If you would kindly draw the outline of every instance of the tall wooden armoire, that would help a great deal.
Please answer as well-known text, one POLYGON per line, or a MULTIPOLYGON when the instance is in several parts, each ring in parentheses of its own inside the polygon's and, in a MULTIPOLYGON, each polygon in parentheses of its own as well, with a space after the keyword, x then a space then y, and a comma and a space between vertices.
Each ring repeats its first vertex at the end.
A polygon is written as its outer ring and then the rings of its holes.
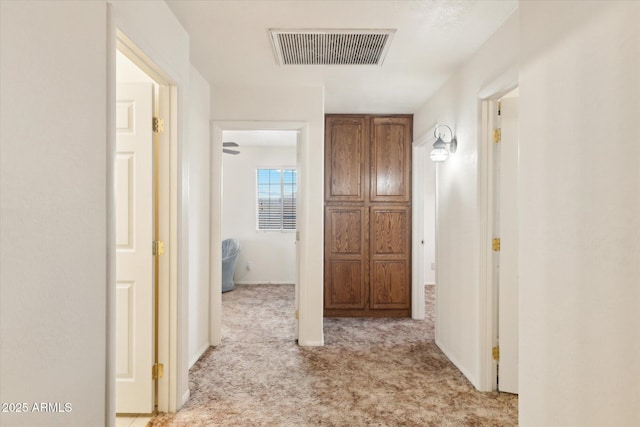
POLYGON ((411 167, 412 115, 327 115, 325 121, 325 192, 324 287, 324 313, 326 317, 409 317, 411 313, 411 167))

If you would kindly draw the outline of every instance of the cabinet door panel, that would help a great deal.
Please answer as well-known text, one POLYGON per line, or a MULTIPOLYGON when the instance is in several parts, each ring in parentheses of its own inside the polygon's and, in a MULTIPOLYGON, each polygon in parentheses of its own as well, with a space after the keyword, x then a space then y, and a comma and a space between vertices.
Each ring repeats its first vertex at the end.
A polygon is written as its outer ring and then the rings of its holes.
POLYGON ((377 207, 371 208, 371 228, 372 250, 372 255, 393 255, 406 256, 408 245, 409 220, 408 215, 408 210, 404 207, 397 208, 377 207))
POLYGON ((329 275, 325 285, 325 309, 364 309, 366 305, 366 296, 365 281, 363 275, 363 262, 359 260, 329 260, 328 271, 329 275))
POLYGON ((327 201, 364 201, 365 191, 365 163, 366 149, 365 140, 367 133, 366 120, 362 118, 327 117, 326 130, 325 157, 326 164, 325 185, 325 195, 327 201))
POLYGON ((364 208, 352 207, 335 207, 326 209, 326 238, 325 240, 328 244, 328 256, 345 255, 355 255, 362 258, 365 253, 364 248, 366 243, 365 238, 366 229, 363 230, 365 218, 365 212, 364 208))
POLYGON ((371 175, 370 200, 378 202, 409 202, 411 197, 411 119, 402 117, 375 117, 372 119, 371 136, 371 175))
POLYGON ((371 291, 370 304, 371 309, 410 309, 411 278, 410 265, 411 256, 410 251, 410 207, 404 206, 372 206, 370 214, 370 287, 371 291))
POLYGON ((325 295, 324 299, 325 309, 364 309, 367 303, 368 271, 367 248, 368 226, 368 217, 367 210, 361 206, 335 206, 325 208, 325 295))
POLYGON ((370 305, 372 309, 408 309, 410 306, 410 283, 408 279, 408 266, 405 260, 392 261, 378 260, 372 261, 371 282, 371 301, 370 305))

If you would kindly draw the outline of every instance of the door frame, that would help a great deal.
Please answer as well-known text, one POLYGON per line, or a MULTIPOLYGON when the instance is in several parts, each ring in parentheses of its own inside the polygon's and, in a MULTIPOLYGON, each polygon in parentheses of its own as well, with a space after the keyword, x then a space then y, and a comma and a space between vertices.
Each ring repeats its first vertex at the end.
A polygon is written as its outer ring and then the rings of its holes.
MULTIPOLYGON (((305 264, 306 254, 300 243, 299 235, 303 232, 304 222, 300 220, 304 215, 305 210, 304 193, 304 185, 300 184, 305 168, 304 159, 301 153, 301 147, 307 143, 308 133, 308 122, 288 121, 252 121, 210 121, 211 153, 210 162, 211 177, 210 250, 210 345, 215 346, 220 344, 222 337, 222 283, 221 279, 222 241, 221 229, 222 225, 222 147, 224 131, 253 130, 274 130, 297 131, 298 135, 296 145, 296 165, 298 181, 297 205, 296 256, 295 310, 296 314, 307 303, 304 277, 301 274, 301 266, 305 264)), ((295 339, 299 341, 300 319, 296 315, 295 339)))
POLYGON ((498 308, 495 301, 496 291, 495 282, 496 278, 493 267, 493 251, 491 245, 494 229, 494 215, 493 208, 495 195, 494 182, 493 129, 496 118, 494 107, 498 100, 518 86, 518 72, 516 68, 506 73, 482 91, 479 95, 480 114, 478 162, 479 204, 480 245, 479 254, 480 259, 479 284, 479 382, 478 391, 497 391, 497 362, 492 359, 492 348, 496 345, 498 324, 497 319, 498 308))
POLYGON ((426 165, 428 153, 428 148, 435 139, 433 136, 434 125, 428 131, 412 141, 412 282, 411 313, 412 319, 419 320, 425 320, 425 273, 426 265, 424 240, 425 242, 425 192, 427 189, 425 184, 426 174, 426 165))
POLYGON ((480 193, 486 196, 478 198, 482 206, 480 211, 482 216, 480 231, 480 297, 484 304, 480 304, 481 310, 480 314, 483 321, 480 332, 480 376, 481 390, 488 391, 497 390, 497 363, 492 357, 492 348, 496 345, 497 335, 497 311, 495 282, 496 278, 493 266, 493 254, 491 243, 494 233, 495 174, 495 166, 492 141, 494 124, 498 118, 494 113, 499 97, 492 97, 482 101, 482 128, 481 132, 482 142, 482 151, 479 155, 480 193))
POLYGON ((178 402, 178 307, 177 303, 178 261, 178 145, 177 116, 178 106, 177 87, 174 81, 130 40, 115 24, 110 7, 109 9, 108 54, 108 83, 109 99, 108 103, 109 143, 107 149, 107 178, 108 182, 107 223, 108 244, 107 249, 107 272, 109 289, 107 289, 107 421, 115 414, 115 324, 116 318, 115 295, 115 267, 115 184, 114 180, 116 143, 115 142, 115 118, 112 112, 116 107, 115 89, 116 85, 115 58, 117 49, 159 84, 159 112, 165 119, 165 133, 159 135, 160 157, 158 172, 161 190, 170 196, 159 201, 160 235, 165 236, 165 255, 159 258, 158 339, 158 362, 164 364, 164 376, 158 380, 157 410, 161 412, 174 412, 180 403, 184 402, 188 396, 181 396, 182 402, 178 402))
POLYGON ((498 362, 497 389, 500 391, 518 394, 519 377, 518 372, 519 347, 518 342, 519 329, 518 322, 519 315, 518 298, 518 256, 519 252, 518 239, 518 199, 518 177, 519 171, 518 159, 519 143, 517 131, 518 127, 518 112, 519 96, 516 89, 512 92, 506 94, 496 101, 491 101, 492 111, 503 111, 498 114, 497 127, 501 128, 500 143, 494 145, 493 157, 495 162, 494 176, 499 168, 499 175, 494 187, 499 194, 498 201, 495 207, 499 212, 494 223, 500 234, 494 233, 493 237, 499 237, 502 247, 498 253, 494 252, 495 264, 493 290, 496 307, 493 319, 495 327, 494 346, 498 346, 500 353, 498 362), (515 129, 513 120, 515 111, 515 129), (499 149, 499 156, 495 155, 499 149), (514 300, 516 305, 510 304, 514 300))

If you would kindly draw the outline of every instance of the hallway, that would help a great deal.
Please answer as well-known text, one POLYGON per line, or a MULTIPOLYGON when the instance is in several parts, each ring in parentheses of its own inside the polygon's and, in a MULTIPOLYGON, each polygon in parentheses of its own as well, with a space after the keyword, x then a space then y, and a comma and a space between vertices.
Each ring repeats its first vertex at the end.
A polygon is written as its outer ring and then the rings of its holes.
POLYGON ((159 415, 150 423, 152 427, 229 425, 240 426, 268 425, 289 426, 360 426, 369 425, 392 426, 404 425, 461 426, 517 426, 517 396, 505 394, 478 392, 438 349, 434 342, 433 314, 434 288, 428 285, 425 290, 427 321, 404 319, 324 319, 325 347, 298 347, 294 341, 293 302, 295 289, 290 285, 239 285, 234 291, 223 294, 223 342, 216 348, 210 348, 190 371, 191 398, 179 413, 159 415))

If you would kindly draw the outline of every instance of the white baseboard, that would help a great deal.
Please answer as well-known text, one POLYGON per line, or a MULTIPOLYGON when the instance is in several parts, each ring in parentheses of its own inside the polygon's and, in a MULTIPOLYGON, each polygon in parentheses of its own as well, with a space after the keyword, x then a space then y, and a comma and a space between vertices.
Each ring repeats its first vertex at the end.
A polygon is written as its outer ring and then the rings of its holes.
POLYGON ((324 342, 322 341, 300 341, 299 339, 298 344, 299 346, 308 347, 317 347, 324 346, 324 342))
POLYGON ((181 408, 186 404, 190 397, 190 391, 188 388, 187 390, 183 396, 182 397, 181 402, 179 406, 181 408))
POLYGON ((435 342, 438 347, 445 355, 455 366, 471 383, 478 391, 479 389, 477 379, 473 377, 470 373, 452 354, 437 338, 435 342))
POLYGON ((267 285, 271 284, 278 285, 293 285, 295 284, 291 282, 279 281, 236 281, 235 284, 240 285, 262 285, 267 284, 267 285))
POLYGON ((189 362, 189 369, 195 364, 204 353, 211 345, 209 342, 206 342, 195 354, 191 359, 189 362))

